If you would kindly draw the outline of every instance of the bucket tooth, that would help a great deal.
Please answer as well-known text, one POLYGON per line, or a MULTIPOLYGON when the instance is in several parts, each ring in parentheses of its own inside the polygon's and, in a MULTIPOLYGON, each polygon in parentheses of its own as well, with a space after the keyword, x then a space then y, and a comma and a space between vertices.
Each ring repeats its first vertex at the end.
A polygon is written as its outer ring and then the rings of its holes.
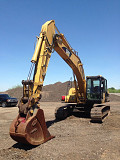
POLYGON ((42 109, 38 109, 36 115, 33 116, 26 120, 24 117, 20 117, 20 115, 18 115, 16 119, 14 119, 10 127, 10 135, 12 139, 18 142, 28 144, 35 145, 39 145, 46 142, 47 141, 55 137, 53 136, 51 136, 47 128, 45 121, 44 114, 42 109))

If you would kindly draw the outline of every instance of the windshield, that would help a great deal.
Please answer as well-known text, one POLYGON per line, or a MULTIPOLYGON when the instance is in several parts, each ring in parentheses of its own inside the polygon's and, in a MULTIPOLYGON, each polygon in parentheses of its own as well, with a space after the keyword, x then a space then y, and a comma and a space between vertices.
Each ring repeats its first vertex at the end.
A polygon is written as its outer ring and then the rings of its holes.
POLYGON ((2 94, 1 96, 0 94, 0 98, 5 98, 7 99, 12 98, 7 94, 2 94))
POLYGON ((100 97, 100 80, 96 79, 88 79, 87 82, 87 98, 90 99, 99 99, 100 97))
POLYGON ((88 79, 87 84, 87 89, 94 89, 100 87, 100 81, 98 80, 94 80, 88 79))

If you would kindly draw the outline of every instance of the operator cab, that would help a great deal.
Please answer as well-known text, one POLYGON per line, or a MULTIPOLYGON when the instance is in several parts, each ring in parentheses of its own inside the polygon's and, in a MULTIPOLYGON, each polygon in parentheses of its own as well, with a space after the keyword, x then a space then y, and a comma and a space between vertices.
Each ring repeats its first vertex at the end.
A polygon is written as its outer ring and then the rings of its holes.
POLYGON ((87 76, 86 79, 86 92, 87 102, 96 103, 102 103, 106 102, 108 97, 107 86, 107 81, 104 77, 100 76, 87 76))

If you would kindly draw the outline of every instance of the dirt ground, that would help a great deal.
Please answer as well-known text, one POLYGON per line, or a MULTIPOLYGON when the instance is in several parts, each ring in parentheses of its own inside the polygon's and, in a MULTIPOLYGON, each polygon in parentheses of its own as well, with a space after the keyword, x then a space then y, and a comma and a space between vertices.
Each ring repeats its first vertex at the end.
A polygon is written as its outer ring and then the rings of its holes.
MULTIPOLYGON (((62 121, 56 122, 54 120, 54 113, 55 109, 61 102, 41 102, 41 108, 44 109, 45 116, 48 129, 52 135, 55 135, 55 138, 43 144, 36 147, 27 146, 16 142, 11 139, 9 135, 9 127, 12 121, 16 116, 18 112, 18 108, 14 107, 0 108, 0 160, 38 160, 42 159, 43 160, 120 160, 120 102, 112 99, 111 104, 111 113, 102 124, 91 123, 89 118, 83 118, 72 116, 62 121)), ((120 97, 117 96, 118 100, 120 97)))

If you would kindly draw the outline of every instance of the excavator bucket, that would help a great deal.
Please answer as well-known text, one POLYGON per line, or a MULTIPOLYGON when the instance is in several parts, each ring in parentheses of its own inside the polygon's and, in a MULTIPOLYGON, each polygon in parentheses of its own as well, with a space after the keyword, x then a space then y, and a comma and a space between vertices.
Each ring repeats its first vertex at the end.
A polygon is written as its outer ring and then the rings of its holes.
POLYGON ((26 120, 26 118, 24 117, 20 117, 20 115, 18 115, 16 119, 14 119, 10 127, 10 135, 12 139, 18 142, 28 144, 35 145, 39 145, 46 142, 47 141, 55 137, 53 135, 52 137, 47 129, 47 127, 45 121, 43 110, 39 108, 34 116, 32 116, 26 120))

